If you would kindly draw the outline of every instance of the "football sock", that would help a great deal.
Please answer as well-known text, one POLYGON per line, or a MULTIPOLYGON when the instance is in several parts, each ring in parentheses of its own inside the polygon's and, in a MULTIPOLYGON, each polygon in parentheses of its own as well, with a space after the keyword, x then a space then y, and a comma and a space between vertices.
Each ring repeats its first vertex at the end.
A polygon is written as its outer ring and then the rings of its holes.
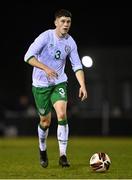
POLYGON ((65 155, 66 155, 67 143, 68 139, 69 129, 67 122, 67 120, 60 120, 58 121, 57 136, 59 146, 60 156, 65 155))
POLYGON ((47 147, 46 142, 48 134, 49 129, 46 128, 45 130, 39 123, 38 128, 38 133, 39 143, 39 147, 41 151, 45 151, 47 147))

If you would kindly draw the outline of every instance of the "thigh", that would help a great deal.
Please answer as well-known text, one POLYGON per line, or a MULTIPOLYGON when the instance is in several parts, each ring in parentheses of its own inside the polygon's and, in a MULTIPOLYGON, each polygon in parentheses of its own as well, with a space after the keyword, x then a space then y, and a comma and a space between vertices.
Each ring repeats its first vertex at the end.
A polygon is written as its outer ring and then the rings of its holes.
POLYGON ((67 83, 63 82, 65 83, 61 83, 55 86, 51 96, 51 101, 53 105, 58 101, 63 101, 67 102, 67 83))
POLYGON ((58 119, 65 118, 66 118, 67 101, 67 83, 61 83, 57 85, 56 85, 52 94, 51 99, 52 103, 57 115, 58 119))
POLYGON ((32 87, 32 91, 34 96, 35 102, 37 109, 38 113, 42 116, 43 116, 47 115, 50 111, 51 112, 52 105, 50 97, 51 95, 52 89, 49 87, 46 88, 32 87))
POLYGON ((57 115, 58 120, 59 119, 65 119, 67 116, 67 111, 66 113, 67 109, 67 101, 59 100, 55 102, 54 105, 53 105, 57 115))

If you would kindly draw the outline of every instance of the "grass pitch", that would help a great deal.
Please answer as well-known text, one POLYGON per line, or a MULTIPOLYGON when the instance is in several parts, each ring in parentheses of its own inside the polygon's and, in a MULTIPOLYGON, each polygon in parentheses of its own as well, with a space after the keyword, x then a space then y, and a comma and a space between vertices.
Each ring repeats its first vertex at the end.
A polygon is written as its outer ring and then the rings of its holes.
POLYGON ((55 137, 51 137, 49 136, 47 141, 48 147, 49 166, 44 170, 39 164, 38 145, 38 141, 37 137, 30 137, 8 138, 0 138, 0 178, 3 179, 132 179, 132 138, 122 137, 70 137, 69 140, 67 152, 68 158, 71 164, 70 168, 63 168, 59 167, 58 162, 59 153, 58 152, 58 143, 55 137), (89 160, 92 154, 98 151, 106 152, 110 156, 112 163, 109 170, 105 173, 93 172, 89 166, 89 160))

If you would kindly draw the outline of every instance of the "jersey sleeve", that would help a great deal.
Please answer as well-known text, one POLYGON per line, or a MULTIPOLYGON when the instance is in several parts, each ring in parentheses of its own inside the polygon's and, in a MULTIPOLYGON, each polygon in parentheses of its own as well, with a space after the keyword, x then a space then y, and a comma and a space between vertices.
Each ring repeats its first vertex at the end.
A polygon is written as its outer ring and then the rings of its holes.
POLYGON ((28 60, 32 57, 36 57, 37 58, 39 53, 40 53, 46 44, 47 42, 48 37, 48 33, 44 32, 45 33, 41 33, 34 41, 29 47, 24 57, 24 61, 27 62, 28 62, 28 60))
POLYGON ((72 46, 72 47, 71 51, 69 55, 69 59, 70 59, 73 71, 75 72, 81 69, 83 69, 83 67, 78 53, 77 46, 75 42, 76 41, 73 41, 72 46))

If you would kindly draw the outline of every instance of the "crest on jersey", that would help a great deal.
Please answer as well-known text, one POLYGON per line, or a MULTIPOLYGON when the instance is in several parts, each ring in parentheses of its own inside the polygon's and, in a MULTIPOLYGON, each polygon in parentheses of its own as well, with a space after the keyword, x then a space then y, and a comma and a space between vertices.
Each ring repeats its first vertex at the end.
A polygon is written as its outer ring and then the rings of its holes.
POLYGON ((65 52, 68 53, 70 52, 71 48, 70 46, 66 45, 65 48, 65 52))

